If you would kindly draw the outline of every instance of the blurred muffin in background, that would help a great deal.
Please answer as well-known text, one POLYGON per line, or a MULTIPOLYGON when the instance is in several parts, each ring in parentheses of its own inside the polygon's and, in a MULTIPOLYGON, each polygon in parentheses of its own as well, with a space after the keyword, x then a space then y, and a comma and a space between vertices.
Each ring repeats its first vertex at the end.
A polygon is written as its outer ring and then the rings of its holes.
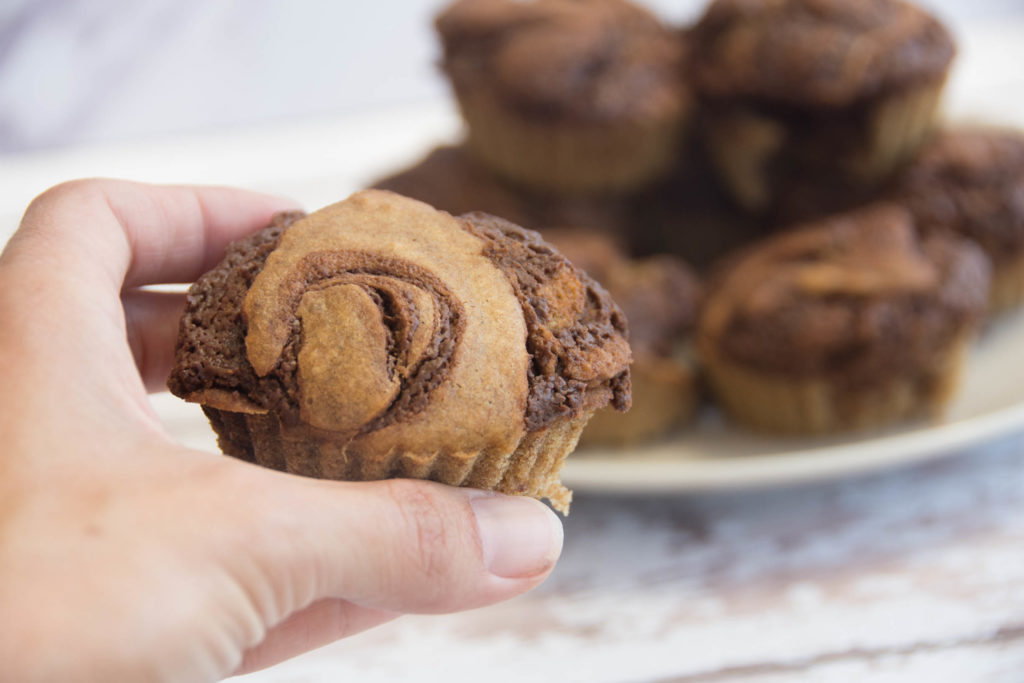
POLYGON ((936 414, 955 391, 963 356, 985 311, 989 284, 989 262, 979 247, 961 238, 942 234, 918 236, 910 213, 895 204, 878 204, 768 239, 737 258, 711 282, 697 328, 697 352, 717 399, 730 416, 745 427, 768 432, 806 434, 873 428, 907 418, 936 414))
POLYGON ((578 228, 609 234, 620 234, 628 206, 617 197, 564 197, 527 191, 504 182, 478 161, 462 146, 446 146, 434 149, 425 158, 408 168, 374 182, 371 187, 389 190, 427 203, 456 215, 480 211, 503 217, 512 222, 542 232, 552 228, 578 228))
POLYGON ((684 148, 677 163, 665 178, 625 199, 624 226, 621 233, 632 255, 641 257, 659 254, 671 254, 681 258, 701 272, 710 268, 724 256, 769 234, 771 226, 768 221, 739 209, 716 180, 714 173, 700 145, 694 142, 684 148))
POLYGON ((633 360, 631 370, 633 408, 627 413, 599 410, 585 429, 580 442, 582 446, 613 445, 630 445, 663 435, 692 420, 699 403, 700 391, 698 371, 692 351, 692 335, 701 297, 701 287, 692 270, 680 259, 666 255, 637 259, 629 259, 609 236, 579 230, 552 230, 545 237, 575 265, 603 285, 625 313, 628 323, 633 360))
POLYGON ((451 82, 467 125, 471 152, 490 168, 514 182, 546 192, 583 193, 630 190, 656 178, 672 164, 689 110, 689 95, 683 79, 684 40, 647 11, 622 0, 458 0, 438 16, 436 24, 443 46, 442 66, 451 82))
POLYGON ((975 241, 990 258, 993 266, 989 313, 997 314, 1020 306, 1024 301, 1024 134, 1018 131, 999 129, 975 129, 971 130, 948 130, 934 138, 902 176, 897 186, 896 197, 913 213, 919 228, 929 233, 949 231, 975 241))
POLYGON ((701 128, 716 170, 735 199, 751 212, 776 212, 790 220, 851 206, 915 152, 929 133, 955 49, 951 34, 933 17, 903 0, 714 0, 691 32, 690 73, 701 111, 701 128))

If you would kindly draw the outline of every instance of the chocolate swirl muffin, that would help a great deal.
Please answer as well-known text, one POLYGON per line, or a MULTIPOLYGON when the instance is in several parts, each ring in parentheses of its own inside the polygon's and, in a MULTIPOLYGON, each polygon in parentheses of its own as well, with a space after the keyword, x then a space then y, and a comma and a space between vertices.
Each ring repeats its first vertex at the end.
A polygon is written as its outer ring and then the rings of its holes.
POLYGON ((903 0, 715 0, 692 31, 691 76, 703 111, 702 124, 717 169, 739 203, 754 211, 785 210, 794 193, 804 212, 827 211, 835 206, 806 207, 807 197, 817 196, 842 202, 848 192, 866 192, 916 151, 929 131, 955 48, 949 32, 933 17, 903 0), (838 184, 848 189, 843 192, 821 192, 838 184))
POLYGON ((927 144, 915 161, 901 177, 895 197, 912 212, 920 229, 929 233, 952 232, 977 243, 991 260, 993 268, 990 301, 990 313, 1000 313, 1024 304, 1024 135, 1017 131, 997 129, 947 130, 927 144))
POLYGON ((443 46, 442 67, 449 77, 468 126, 470 149, 488 166, 513 181, 542 190, 573 193, 628 189, 641 185, 663 172, 671 163, 688 108, 688 96, 681 73, 683 56, 682 40, 648 12, 623 0, 459 0, 438 16, 436 24, 443 46))
POLYGON ((608 403, 625 410, 630 399, 625 319, 606 293, 531 232, 482 213, 455 218, 420 202, 372 189, 307 216, 285 215, 264 231, 231 247, 222 263, 192 286, 182 324, 170 389, 178 396, 202 404, 226 454, 289 472, 323 478, 355 480, 409 477, 547 498, 560 510, 567 510, 571 494, 558 482, 558 472, 591 414, 608 403))
POLYGON ((695 413, 700 397, 698 370, 692 350, 692 338, 701 295, 701 285, 690 267, 679 258, 667 254, 632 260, 607 236, 579 230, 550 231, 546 236, 571 261, 605 286, 628 318, 632 354, 631 377, 633 405, 628 414, 606 410, 598 411, 582 433, 581 446, 612 445, 629 445, 661 436, 691 420, 695 413))
POLYGON ((699 354, 718 398, 729 414, 747 427, 772 432, 809 433, 867 428, 910 417, 932 414, 944 405, 953 392, 964 351, 984 313, 989 283, 989 262, 975 244, 945 235, 917 236, 910 213, 895 205, 879 204, 764 241, 737 260, 711 284, 697 330, 699 354))

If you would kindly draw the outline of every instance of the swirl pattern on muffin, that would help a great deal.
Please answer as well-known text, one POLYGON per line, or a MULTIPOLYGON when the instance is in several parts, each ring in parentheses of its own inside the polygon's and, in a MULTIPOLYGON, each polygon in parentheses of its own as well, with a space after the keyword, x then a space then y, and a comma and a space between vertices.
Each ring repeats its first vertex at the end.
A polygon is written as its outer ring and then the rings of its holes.
POLYGON ((204 405, 227 453, 296 473, 340 479, 373 479, 405 475, 548 498, 565 507, 568 493, 557 483, 557 472, 592 411, 610 402, 623 409, 629 404, 628 352, 623 316, 605 292, 532 233, 482 213, 456 218, 418 202, 380 191, 366 191, 303 218, 290 217, 231 251, 223 264, 196 283, 182 324, 176 367, 169 384, 175 393, 204 405))

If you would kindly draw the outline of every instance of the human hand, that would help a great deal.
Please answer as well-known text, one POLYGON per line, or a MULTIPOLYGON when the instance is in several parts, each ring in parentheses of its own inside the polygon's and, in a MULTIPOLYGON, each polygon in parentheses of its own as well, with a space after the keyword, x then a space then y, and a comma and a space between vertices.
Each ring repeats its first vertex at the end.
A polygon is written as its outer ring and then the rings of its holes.
POLYGON ((300 478, 179 446, 164 432, 146 397, 146 389, 161 390, 170 368, 183 296, 139 289, 147 284, 190 281, 218 262, 228 242, 267 225, 273 212, 294 208, 283 200, 233 189, 148 186, 120 181, 88 180, 59 185, 35 199, 0 259, 0 608, 2 677, 12 680, 128 680, 201 681, 260 668, 408 612, 439 613, 477 607, 509 598, 538 585, 549 573, 561 549, 561 526, 555 515, 537 501, 405 480, 364 483, 332 482, 300 478))

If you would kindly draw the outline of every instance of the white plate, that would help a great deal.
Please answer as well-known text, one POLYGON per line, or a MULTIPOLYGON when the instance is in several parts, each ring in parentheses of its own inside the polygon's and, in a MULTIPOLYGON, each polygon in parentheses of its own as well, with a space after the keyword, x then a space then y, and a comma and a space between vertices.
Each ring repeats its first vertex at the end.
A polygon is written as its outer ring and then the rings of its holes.
MULTIPOLYGON (((1024 363, 1019 362, 1019 350, 1024 348, 1024 314, 1001 321, 985 334, 973 351, 965 371, 963 386, 942 423, 904 425, 886 432, 836 438, 770 439, 730 429, 710 414, 695 429, 653 445, 623 451, 579 453, 570 458, 562 478, 576 490, 625 491, 686 491, 767 486, 831 478, 938 457, 1024 429, 1024 363)), ((216 136, 176 138, 139 145, 92 148, 0 158, 0 242, 14 229, 19 214, 35 194, 58 182, 72 177, 106 175, 158 182, 195 182, 232 184, 292 195, 311 207, 322 206, 419 157, 432 146, 458 137, 458 122, 450 102, 441 102, 332 121, 245 131, 216 136)), ((1024 63, 1024 46, 1019 39, 1024 25, 976 27, 960 36, 961 55, 949 87, 950 118, 1024 124, 1024 74, 1012 66, 1024 63)), ((165 394, 154 397, 154 405, 172 434, 188 445, 215 451, 214 438, 200 410, 165 394)))
MULTIPOLYGON (((827 438, 769 438, 736 430, 723 423, 714 411, 708 411, 697 427, 658 443, 630 449, 578 451, 568 459, 562 478, 569 487, 579 491, 630 492, 639 491, 689 491, 765 487, 834 478, 938 457, 1024 429, 1024 363, 1020 363, 1020 349, 1024 348, 1024 313, 1000 321, 985 332, 972 352, 965 369, 963 385, 942 423, 913 423, 882 432, 827 438)), ((154 406, 172 435, 188 446, 216 452, 214 435, 200 409, 165 393, 153 397, 154 406)))

